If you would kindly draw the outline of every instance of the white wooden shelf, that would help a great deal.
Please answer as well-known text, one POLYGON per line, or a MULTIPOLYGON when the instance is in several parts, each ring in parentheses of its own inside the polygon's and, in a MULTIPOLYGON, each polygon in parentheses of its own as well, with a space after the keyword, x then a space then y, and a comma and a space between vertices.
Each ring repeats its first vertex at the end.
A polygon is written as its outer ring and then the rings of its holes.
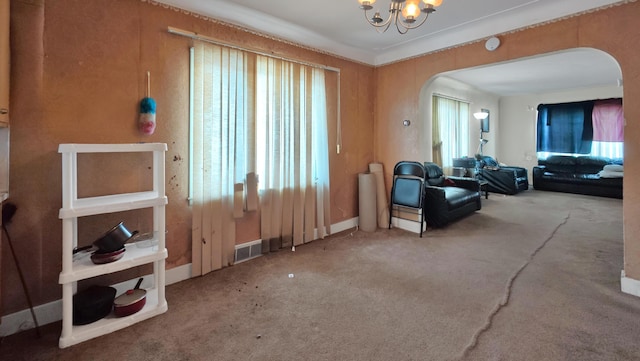
POLYGON ((167 311, 168 307, 165 298, 165 260, 168 254, 165 244, 165 206, 168 202, 165 192, 165 154, 168 145, 161 143, 135 143, 133 144, 60 144, 59 151, 62 155, 62 207, 59 212, 59 217, 62 221, 62 270, 59 277, 59 282, 62 286, 62 331, 59 341, 59 347, 64 348, 118 330, 167 311), (153 264, 154 285, 147 292, 145 305, 142 310, 130 316, 119 318, 112 314, 101 320, 85 325, 72 325, 73 305, 73 297, 78 281, 121 271, 145 264, 153 264), (138 247, 138 244, 127 244, 123 258, 114 262, 99 265, 93 264, 88 254, 74 261, 72 249, 77 246, 78 217, 126 211, 144 208, 153 208, 153 238, 146 241, 152 247, 138 247), (93 197, 77 198, 78 170, 77 153, 123 153, 125 152, 153 152, 153 190, 93 197))
POLYGON ((133 244, 129 244, 125 246, 126 248, 123 258, 114 262, 103 264, 94 264, 91 260, 88 254, 72 263, 72 270, 68 272, 61 272, 59 278, 59 283, 61 284, 78 281, 105 274, 109 274, 167 258, 168 254, 166 249, 159 251, 156 247, 140 248, 133 244))
POLYGON ((76 325, 72 326, 72 330, 68 336, 62 336, 59 341, 59 347, 63 348, 77 344, 102 335, 114 332, 142 321, 166 312, 168 309, 167 301, 163 299, 159 302, 158 289, 146 289, 146 301, 145 305, 141 310, 134 314, 126 317, 116 317, 113 312, 104 318, 88 325, 76 325))
POLYGON ((127 144, 59 144, 59 153, 112 153, 135 152, 167 151, 167 145, 164 143, 131 143, 127 144))
POLYGON ((72 200, 69 208, 62 208, 59 212, 59 218, 63 219, 68 218, 73 218, 91 215, 110 213, 150 207, 166 205, 168 201, 166 196, 160 196, 157 192, 149 191, 147 192, 141 192, 84 198, 72 200))

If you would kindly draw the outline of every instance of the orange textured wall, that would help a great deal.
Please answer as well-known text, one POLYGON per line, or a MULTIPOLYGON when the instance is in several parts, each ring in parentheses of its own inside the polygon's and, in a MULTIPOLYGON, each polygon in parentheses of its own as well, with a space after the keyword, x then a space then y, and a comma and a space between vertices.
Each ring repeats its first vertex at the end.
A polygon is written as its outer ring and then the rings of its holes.
MULTIPOLYGON (((332 153, 330 157, 331 179, 332 224, 357 216, 357 174, 366 170, 373 157, 373 126, 374 68, 273 40, 168 8, 137 0, 59 0, 53 1, 13 0, 11 11, 12 68, 11 73, 11 161, 10 200, 19 206, 10 229, 19 255, 28 267, 25 276, 36 306, 61 297, 58 277, 61 267, 61 222, 58 217, 61 200, 61 158, 57 151, 59 143, 104 143, 163 142, 168 144, 166 167, 168 206, 166 210, 168 261, 168 269, 191 262, 191 211, 187 203, 188 105, 188 49, 192 40, 166 32, 169 25, 277 55, 322 64, 341 69, 341 105, 343 146, 341 154, 332 153), (136 129, 139 100, 145 96, 147 70, 151 72, 151 94, 158 104, 156 132, 150 136, 143 136, 136 129)), ((121 191, 132 184, 146 186, 149 173, 146 160, 130 157, 119 157, 116 162, 99 159, 84 162, 89 173, 82 186, 87 194, 100 190, 121 191), (122 169, 130 171, 125 179, 117 176, 122 169)), ((26 308, 18 277, 8 252, 3 253, 1 280, 3 310, 5 314, 26 308)), ((87 219, 79 231, 82 243, 89 244, 118 219, 106 217, 87 219)), ((259 238, 259 218, 250 213, 238 226, 237 244, 259 238)), ((135 212, 121 215, 133 229, 148 227, 148 214, 135 212)), ((330 120, 330 151, 336 148, 336 117, 330 120)), ((336 107, 335 98, 329 100, 330 106, 336 107)))
POLYGON ((636 23, 640 12, 640 2, 633 2, 570 18, 529 29, 501 35, 501 46, 494 52, 487 52, 482 41, 377 68, 376 73, 377 78, 375 148, 375 159, 384 164, 387 179, 391 179, 390 169, 400 160, 412 160, 425 161, 424 156, 414 152, 422 146, 418 143, 431 140, 406 138, 400 122, 404 119, 419 119, 418 109, 419 97, 422 87, 431 77, 442 72, 500 62, 578 47, 589 47, 602 50, 612 55, 621 66, 624 84, 624 112, 627 124, 625 130, 625 170, 623 207, 624 217, 624 269, 627 276, 640 281, 640 222, 635 221, 640 217, 640 185, 634 181, 640 174, 640 121, 640 44, 640 26, 636 23))

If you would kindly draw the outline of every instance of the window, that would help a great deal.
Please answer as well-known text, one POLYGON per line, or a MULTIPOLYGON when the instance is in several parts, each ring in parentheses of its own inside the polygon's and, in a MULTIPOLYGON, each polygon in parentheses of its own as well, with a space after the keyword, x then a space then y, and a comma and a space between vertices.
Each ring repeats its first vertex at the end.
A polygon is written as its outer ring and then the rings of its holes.
POLYGON ((593 137, 593 131, 591 119, 591 115, 593 108, 592 102, 576 102, 572 103, 552 104, 542 104, 538 106, 537 133, 537 152, 565 153, 588 154, 591 148, 591 144, 593 137))
POLYGON ((433 136, 433 161, 445 168, 452 167, 453 159, 469 155, 468 143, 469 145, 469 103, 438 95, 433 95, 433 114, 432 118, 433 136))
POLYGON ((619 159, 623 159, 623 127, 622 98, 554 104, 542 104, 538 105, 537 124, 537 150, 539 159, 545 159, 552 154, 569 155, 588 155, 619 159))
MULTIPOLYGON (((256 134, 255 139, 256 171, 260 178, 259 186, 261 190, 278 187, 279 182, 297 182, 308 185, 314 183, 319 176, 317 172, 320 168, 313 164, 319 160, 314 154, 314 141, 327 144, 326 127, 325 83, 322 70, 310 68, 302 65, 258 55, 255 87, 257 96, 255 98, 256 134), (318 127, 320 123, 325 124, 324 131, 318 127), (314 138, 319 134, 323 134, 318 138, 314 138)), ((297 183, 291 183, 286 186, 294 187, 297 183)))
POLYGON ((209 44, 201 44, 194 54, 194 82, 193 112, 195 116, 193 135, 202 139, 196 153, 210 151, 210 158, 200 158, 194 166, 211 168, 212 176, 227 182, 227 186, 215 187, 218 198, 233 195, 234 183, 242 182, 247 173, 255 170, 260 180, 260 189, 267 189, 282 181, 293 188, 297 183, 288 184, 284 177, 297 173, 304 184, 311 184, 321 177, 318 172, 328 173, 328 164, 325 168, 318 163, 328 163, 328 157, 319 155, 328 151, 326 103, 324 71, 300 64, 209 44))
POLYGON ((304 243, 314 239, 314 229, 321 238, 330 232, 330 202, 325 70, 320 68, 209 43, 196 42, 192 51, 191 102, 190 198, 193 205, 193 259, 197 269, 201 249, 203 266, 193 274, 203 274, 232 263, 235 240, 235 218, 242 217, 246 210, 244 198, 248 176, 254 173, 258 175, 261 233, 266 250, 304 243))

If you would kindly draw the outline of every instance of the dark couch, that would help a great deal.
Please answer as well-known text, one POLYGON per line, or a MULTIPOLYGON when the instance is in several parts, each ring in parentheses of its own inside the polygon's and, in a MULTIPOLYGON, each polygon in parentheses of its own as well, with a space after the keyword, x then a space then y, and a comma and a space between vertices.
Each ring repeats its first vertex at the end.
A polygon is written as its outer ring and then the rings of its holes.
POLYGON ((528 173, 527 168, 512 166, 500 166, 496 160, 489 156, 483 156, 481 163, 481 168, 479 171, 479 177, 487 182, 487 189, 489 192, 513 195, 529 188, 528 173))
POLYGON ((545 190, 617 198, 622 198, 623 182, 622 178, 603 178, 598 174, 607 164, 621 164, 621 160, 613 160, 608 158, 587 156, 551 156, 544 160, 539 160, 538 165, 533 168, 533 187, 537 190, 545 190))
POLYGON ((426 181, 425 191, 424 212, 427 225, 433 227, 442 227, 455 220, 481 209, 481 198, 479 181, 473 178, 455 177, 444 177, 442 170, 437 164, 429 162, 424 163, 427 178, 426 181))

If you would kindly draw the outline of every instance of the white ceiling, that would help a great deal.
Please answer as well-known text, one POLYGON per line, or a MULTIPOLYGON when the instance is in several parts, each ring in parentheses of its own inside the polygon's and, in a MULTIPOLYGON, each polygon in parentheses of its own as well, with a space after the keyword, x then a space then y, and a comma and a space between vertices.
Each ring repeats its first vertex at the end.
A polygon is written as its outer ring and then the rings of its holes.
MULTIPOLYGON (((367 23, 357 0, 159 0, 159 2, 308 46, 353 60, 377 66, 426 53, 475 41, 483 41, 489 37, 620 2, 620 0, 491 0, 477 1, 445 0, 427 20, 425 24, 402 35, 393 28, 381 34, 367 23)), ((511 91, 508 82, 551 83, 560 76, 571 75, 573 87, 605 85, 600 78, 606 78, 606 84, 614 84, 621 77, 619 67, 613 58, 604 53, 585 56, 591 61, 585 62, 584 53, 576 52, 554 59, 545 58, 529 59, 525 72, 514 63, 507 64, 508 77, 484 79, 491 69, 475 70, 459 75, 459 79, 473 85, 483 87, 484 83, 491 84, 493 93, 500 94, 511 91), (554 72, 544 68, 550 61, 556 66, 554 72), (545 70, 539 74, 533 70, 541 67, 545 70), (594 75, 601 75, 597 81, 594 75)), ((386 17, 389 0, 378 0, 374 5, 374 10, 379 10, 382 16, 386 17)))
POLYGON ((522 94, 538 94, 575 89, 608 86, 622 86, 622 80, 621 71, 617 62, 613 57, 602 51, 590 48, 578 48, 560 52, 486 66, 460 70, 442 74, 442 75, 474 86, 485 91, 504 96, 522 94))

